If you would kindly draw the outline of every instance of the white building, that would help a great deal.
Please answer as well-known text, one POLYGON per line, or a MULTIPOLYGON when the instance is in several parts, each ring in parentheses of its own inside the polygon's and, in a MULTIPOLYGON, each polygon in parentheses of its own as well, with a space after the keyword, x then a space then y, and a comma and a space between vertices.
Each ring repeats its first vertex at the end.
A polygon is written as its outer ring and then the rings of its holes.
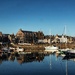
POLYGON ((63 37, 65 36, 63 34, 61 38, 58 39, 60 39, 60 43, 67 43, 67 37, 63 37))
POLYGON ((50 43, 50 39, 40 39, 39 38, 38 43, 50 43))

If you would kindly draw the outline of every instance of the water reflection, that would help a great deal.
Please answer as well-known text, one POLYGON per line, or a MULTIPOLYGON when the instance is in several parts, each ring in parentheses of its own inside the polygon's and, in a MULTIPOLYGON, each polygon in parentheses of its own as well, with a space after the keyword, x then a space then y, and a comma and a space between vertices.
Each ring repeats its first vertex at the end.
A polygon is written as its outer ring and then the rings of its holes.
POLYGON ((37 62, 43 61, 44 57, 50 54, 39 53, 37 52, 32 52, 34 53, 26 54, 16 54, 18 53, 14 54, 3 54, 1 58, 0 56, 0 63, 2 63, 2 61, 13 61, 17 60, 18 63, 21 64, 35 61, 39 61, 37 62))
POLYGON ((0 57, 0 63, 1 65, 2 61, 13 61, 13 63, 16 59, 18 63, 21 64, 35 61, 35 62, 39 61, 37 62, 43 61, 45 56, 49 56, 50 60, 50 64, 51 64, 51 60, 52 60, 51 56, 53 55, 57 56, 56 57, 57 60, 60 56, 62 60, 70 60, 75 61, 75 56, 63 56, 59 54, 55 53, 43 53, 35 52, 31 52, 33 53, 28 54, 30 53, 26 54, 19 54, 17 53, 13 54, 9 54, 5 53, 1 56, 0 57))
POLYGON ((17 60, 20 64, 25 63, 36 61, 41 62, 39 61, 43 61, 44 57, 44 54, 34 53, 30 53, 32 54, 25 54, 17 56, 16 57, 17 60))
POLYGON ((0 65, 1 63, 0 67, 0 71, 1 69, 0 74, 2 75, 6 75, 4 74, 9 75, 75 75, 75 70, 74 72, 75 68, 75 62, 74 62, 69 59, 75 59, 75 57, 68 57, 64 56, 63 58, 60 54, 52 53, 54 54, 48 53, 43 53, 33 52, 29 54, 16 54, 18 53, 14 54, 5 54, 1 57, 0 58, 0 65), (10 65, 10 69, 9 67, 10 65))
POLYGON ((75 56, 66 56, 62 59, 65 60, 67 60, 70 61, 68 60, 75 61, 75 56))

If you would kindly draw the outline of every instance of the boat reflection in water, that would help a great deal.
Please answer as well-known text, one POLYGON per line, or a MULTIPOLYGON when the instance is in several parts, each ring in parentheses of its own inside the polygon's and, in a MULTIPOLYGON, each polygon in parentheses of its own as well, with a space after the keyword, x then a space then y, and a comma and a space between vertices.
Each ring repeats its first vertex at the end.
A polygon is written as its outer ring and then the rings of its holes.
POLYGON ((71 56, 67 55, 62 59, 64 60, 68 60, 75 61, 75 56, 69 55, 71 56))

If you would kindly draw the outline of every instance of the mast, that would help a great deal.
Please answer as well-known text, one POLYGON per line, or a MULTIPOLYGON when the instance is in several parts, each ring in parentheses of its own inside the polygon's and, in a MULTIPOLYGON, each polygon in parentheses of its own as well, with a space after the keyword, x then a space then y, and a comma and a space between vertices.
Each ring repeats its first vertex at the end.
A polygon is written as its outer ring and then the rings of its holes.
POLYGON ((66 26, 65 24, 65 29, 64 34, 66 37, 66 26))
POLYGON ((51 44, 51 29, 49 30, 50 38, 50 46, 51 44))
POLYGON ((65 48, 67 48, 67 42, 66 31, 66 26, 65 24, 64 32, 65 44, 65 48))

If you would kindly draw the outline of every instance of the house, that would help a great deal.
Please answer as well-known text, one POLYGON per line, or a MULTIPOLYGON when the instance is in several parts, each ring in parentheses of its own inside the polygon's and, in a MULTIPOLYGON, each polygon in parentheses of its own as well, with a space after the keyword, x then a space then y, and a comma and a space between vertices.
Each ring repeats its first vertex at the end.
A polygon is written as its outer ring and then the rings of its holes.
POLYGON ((45 34, 44 39, 40 39, 39 38, 38 43, 49 43, 47 44, 53 43, 54 37, 54 35, 49 36, 51 35, 46 35, 45 34))
POLYGON ((19 43, 22 43, 27 42, 27 43, 32 39, 32 35, 33 35, 31 31, 25 31, 21 29, 17 32, 16 36, 19 40, 19 43))
POLYGON ((2 32, 0 32, 0 44, 2 44, 2 32))
POLYGON ((11 43, 15 43, 15 35, 14 34, 10 34, 9 36, 8 34, 8 37, 11 43))
POLYGON ((62 36, 60 39, 60 43, 67 43, 67 37, 63 35, 62 36))
POLYGON ((67 43, 68 40, 66 36, 62 35, 59 35, 57 34, 52 42, 55 43, 67 43))
POLYGON ((49 35, 45 35, 47 36, 44 36, 43 42, 46 43, 50 43, 51 39, 49 35))
POLYGON ((21 29, 17 32, 16 36, 19 40, 17 41, 20 43, 36 43, 38 39, 43 39, 44 37, 44 36, 43 32, 40 31, 36 32, 30 31, 26 31, 21 29))
POLYGON ((53 43, 60 43, 60 41, 61 35, 59 35, 57 34, 54 38, 52 42, 53 43))
POLYGON ((2 37, 2 32, 0 32, 0 37, 2 37))
POLYGON ((11 42, 10 41, 8 37, 10 34, 3 34, 2 39, 3 44, 7 44, 11 42))
POLYGON ((73 43, 74 41, 73 42, 73 37, 69 36, 67 36, 67 43, 73 43))

